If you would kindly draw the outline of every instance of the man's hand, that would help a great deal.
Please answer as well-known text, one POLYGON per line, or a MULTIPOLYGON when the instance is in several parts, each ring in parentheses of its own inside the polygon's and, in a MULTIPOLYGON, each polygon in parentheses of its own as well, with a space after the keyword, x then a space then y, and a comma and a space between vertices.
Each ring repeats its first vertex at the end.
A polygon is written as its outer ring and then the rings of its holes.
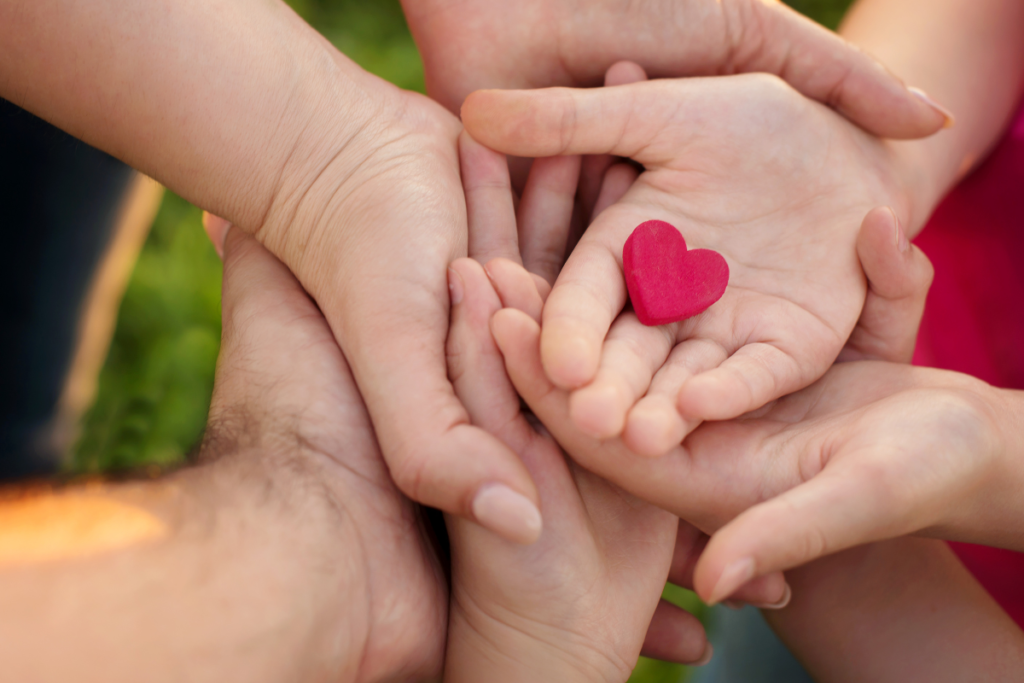
POLYGON ((579 427, 599 439, 625 434, 630 445, 650 456, 665 452, 701 421, 733 418, 817 380, 839 355, 864 307, 867 289, 856 249, 861 222, 872 207, 888 204, 904 217, 909 213, 890 148, 825 108, 806 99, 773 76, 751 75, 709 79, 663 80, 595 90, 485 91, 470 96, 462 111, 468 133, 498 151, 526 156, 610 153, 630 157, 646 168, 626 194, 596 218, 568 259, 544 308, 541 352, 546 372, 556 386, 574 391, 571 414, 579 427), (630 312, 620 315, 627 298, 621 267, 622 245, 638 223, 657 218, 677 226, 691 247, 716 249, 729 261, 732 279, 723 299, 705 313, 681 323, 655 328, 643 327, 630 312))
POLYGON ((402 0, 408 22, 423 56, 429 94, 455 112, 470 93, 478 89, 564 86, 587 87, 599 85, 608 67, 620 60, 636 61, 655 78, 765 72, 780 76, 802 94, 829 105, 871 133, 894 138, 920 137, 935 132, 949 121, 946 112, 908 88, 865 53, 775 0, 645 0, 637 3, 614 0, 402 0))
POLYGON ((250 683, 427 680, 441 675, 448 598, 445 579, 417 507, 393 486, 379 452, 369 419, 344 359, 323 316, 289 271, 252 238, 233 228, 227 238, 224 289, 223 339, 209 425, 197 464, 163 477, 4 491, 0 497, 0 649, 6 678, 19 681, 113 683, 244 680, 250 683), (53 656, 54 642, 61 643, 60 656, 53 656))
POLYGON ((447 596, 444 574, 428 540, 428 531, 419 509, 394 486, 381 455, 367 411, 346 362, 322 313, 285 266, 253 239, 236 229, 228 231, 224 252, 223 340, 204 451, 212 456, 221 451, 255 450, 280 454, 281 480, 287 483, 289 468, 314 472, 307 496, 323 497, 338 517, 338 534, 315 540, 318 545, 338 546, 344 559, 319 569, 353 587, 354 600, 338 605, 315 605, 323 611, 325 638, 343 636, 352 649, 346 669, 355 681, 379 681, 439 675, 444 642, 447 596))

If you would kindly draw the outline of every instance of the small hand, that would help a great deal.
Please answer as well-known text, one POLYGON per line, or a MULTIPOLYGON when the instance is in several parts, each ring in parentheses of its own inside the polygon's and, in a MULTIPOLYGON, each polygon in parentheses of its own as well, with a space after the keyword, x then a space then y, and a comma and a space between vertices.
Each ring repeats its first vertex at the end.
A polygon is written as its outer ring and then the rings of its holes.
POLYGON ((346 561, 316 568, 316 572, 337 572, 336 582, 357 587, 358 600, 326 610, 330 620, 316 624, 337 675, 353 681, 378 681, 439 676, 442 662, 447 602, 446 580, 428 539, 426 526, 416 505, 403 496, 393 484, 380 453, 371 422, 347 364, 322 313, 283 264, 242 231, 208 220, 208 229, 222 245, 225 261, 223 304, 223 339, 204 452, 260 450, 280 456, 282 472, 278 486, 288 486, 287 467, 315 472, 316 487, 300 494, 308 501, 324 495, 339 518, 319 544, 343 544, 346 561), (339 652, 351 653, 346 661, 336 662, 339 652))
POLYGON ((532 156, 606 152, 632 157, 647 169, 625 195, 597 217, 570 256, 545 307, 542 349, 545 370, 556 386, 577 391, 572 399, 574 421, 591 434, 605 439, 629 431, 649 431, 645 414, 674 407, 679 414, 654 452, 663 451, 703 420, 730 419, 811 383, 825 372, 847 341, 865 304, 866 289, 856 250, 858 228, 870 208, 887 204, 906 214, 888 147, 770 76, 739 76, 730 78, 659 81, 586 91, 555 89, 531 92, 487 91, 469 97, 462 113, 468 131, 483 143, 502 152, 532 156), (675 325, 645 329, 630 313, 618 316, 627 298, 621 271, 621 247, 635 226, 654 217, 677 225, 692 247, 710 247, 725 255, 733 276, 724 298, 704 314, 675 325), (632 429, 630 409, 641 422, 632 429))
POLYGON ((568 461, 555 442, 531 424, 505 374, 504 366, 487 324, 502 305, 481 265, 465 258, 452 263, 453 317, 447 356, 455 389, 476 424, 496 435, 520 456, 538 484, 545 529, 531 546, 512 545, 455 516, 447 518, 452 546, 452 600, 446 668, 447 681, 548 680, 626 681, 644 644, 644 633, 652 626, 651 646, 656 654, 687 662, 699 660, 707 649, 702 629, 697 619, 659 599, 672 562, 678 520, 672 515, 639 500, 568 461))

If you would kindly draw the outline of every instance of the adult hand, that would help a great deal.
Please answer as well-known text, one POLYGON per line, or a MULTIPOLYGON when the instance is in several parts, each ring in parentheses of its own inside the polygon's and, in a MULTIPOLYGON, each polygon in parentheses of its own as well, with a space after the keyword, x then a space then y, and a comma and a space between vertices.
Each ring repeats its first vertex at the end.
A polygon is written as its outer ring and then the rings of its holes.
MULTIPOLYGON (((276 487, 288 487, 292 470, 307 473, 305 487, 292 501, 301 510, 323 499, 333 523, 310 527, 323 531, 322 537, 308 539, 309 548, 338 548, 330 560, 311 566, 310 586, 335 582, 350 588, 345 604, 309 604, 318 615, 318 641, 327 643, 331 658, 321 663, 319 678, 359 681, 384 681, 439 677, 443 659, 447 610, 446 578, 428 540, 428 530, 419 508, 396 489, 381 456, 371 423, 348 366, 322 313, 287 268, 252 238, 232 228, 224 246, 223 340, 203 455, 207 458, 226 452, 268 452, 277 459, 276 487)), ((289 562, 313 562, 300 554, 289 562)))
POLYGON ((862 221, 871 208, 886 204, 905 217, 907 201, 890 148, 769 75, 751 75, 709 79, 664 80, 596 90, 484 91, 469 97, 462 111, 467 131, 484 144, 505 153, 529 156, 604 153, 630 156, 646 169, 620 200, 600 213, 571 254, 544 308, 541 352, 545 371, 557 387, 573 390, 573 417, 579 427, 602 439, 624 434, 629 446, 649 455, 664 453, 702 420, 731 419, 819 379, 838 356, 864 308, 867 289, 855 248, 862 221), (623 243, 636 225, 656 217, 677 226, 691 247, 712 247, 728 260, 732 276, 724 298, 705 313, 684 322, 655 328, 643 327, 630 312, 619 317, 627 297, 620 264, 623 243))
POLYGON ((833 107, 866 130, 885 137, 906 138, 932 134, 949 121, 946 112, 899 81, 864 52, 775 0, 651 0, 625 3, 614 0, 513 0, 505 3, 488 0, 402 0, 405 13, 424 60, 428 93, 451 110, 456 112, 468 94, 478 89, 565 86, 588 87, 599 85, 607 69, 620 59, 638 62, 653 78, 763 72, 779 75, 802 94, 833 107))
POLYGON ((773 475, 775 496, 745 511, 714 535, 698 564, 695 581, 701 595, 713 601, 728 595, 735 586, 760 573, 790 568, 855 545, 914 533, 1024 550, 1024 527, 1019 493, 1024 476, 1021 465, 1020 392, 998 390, 972 377, 946 371, 874 362, 837 364, 818 384, 782 400, 756 416, 727 424, 704 425, 692 438, 692 448, 710 458, 762 461, 761 469, 773 475))
POLYGON ((475 520, 504 535, 527 542, 537 535, 521 516, 495 513, 494 496, 518 497, 529 518, 536 517, 536 491, 523 465, 496 439, 470 424, 445 375, 444 346, 448 323, 447 263, 466 253, 466 222, 456 143, 461 126, 454 116, 426 97, 404 92, 358 68, 279 1, 195 0, 143 3, 115 0, 91 7, 66 0, 20 0, 0 5, 0 93, 86 141, 130 163, 188 199, 252 234, 292 270, 320 307, 353 370, 394 480, 413 499, 475 520))

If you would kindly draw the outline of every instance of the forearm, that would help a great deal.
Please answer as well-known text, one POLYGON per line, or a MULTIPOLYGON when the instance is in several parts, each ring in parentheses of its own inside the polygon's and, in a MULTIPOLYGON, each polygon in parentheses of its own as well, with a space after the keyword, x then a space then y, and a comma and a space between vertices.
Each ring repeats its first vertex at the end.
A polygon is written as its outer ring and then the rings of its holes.
POLYGON ((89 2, 82 0, 19 0, 0 4, 0 95, 150 175, 192 201, 251 231, 260 228, 281 186, 287 164, 336 153, 372 113, 373 99, 368 90, 379 84, 334 49, 280 1, 214 0, 176 0, 89 2))
POLYGON ((848 550, 786 573, 793 590, 792 604, 780 611, 764 613, 768 622, 817 680, 827 683, 862 681, 909 681, 1010 680, 1024 667, 1024 635, 964 568, 944 543, 931 540, 903 538, 848 550))
POLYGON ((937 204, 953 185, 987 155, 1007 126, 1024 89, 1024 4, 1014 0, 860 0, 851 10, 839 32, 874 56, 907 82, 919 87, 951 110, 956 120, 955 127, 923 140, 895 143, 911 196, 908 231, 912 237, 919 232, 937 204))
POLYGON ((0 504, 0 655, 10 680, 55 681, 246 681, 321 680, 329 672, 338 681, 352 680, 366 630, 358 579, 346 553, 345 526, 311 485, 289 486, 297 468, 276 468, 252 451, 152 482, 114 485, 93 485, 52 492, 27 493, 0 504), (349 629, 338 632, 338 614, 345 614, 349 629))

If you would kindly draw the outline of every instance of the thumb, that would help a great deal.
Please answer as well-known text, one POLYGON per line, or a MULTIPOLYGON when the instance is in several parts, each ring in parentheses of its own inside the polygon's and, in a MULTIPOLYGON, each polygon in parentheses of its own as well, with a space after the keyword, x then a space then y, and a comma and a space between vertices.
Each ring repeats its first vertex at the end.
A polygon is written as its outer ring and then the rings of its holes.
POLYGON ((641 162, 648 160, 650 143, 666 130, 687 131, 687 124, 700 119, 706 104, 707 84, 699 79, 689 80, 674 79, 642 82, 594 89, 550 88, 531 90, 483 90, 470 94, 462 107, 462 118, 466 131, 483 145, 507 154, 532 157, 585 154, 608 154, 634 158, 641 162))
POLYGON ((923 252, 908 240, 894 212, 888 206, 872 209, 864 219, 857 241, 857 253, 868 281, 868 293, 860 319, 838 360, 845 361, 869 359, 908 363, 913 355, 917 334, 934 272, 931 262, 923 252))
MULTIPOLYGON (((694 590, 710 605, 729 597, 741 586, 758 576, 799 566, 826 555, 857 545, 893 537, 909 532, 897 498, 897 488, 885 485, 885 468, 866 466, 827 469, 806 483, 745 511, 715 533, 698 561, 694 575, 694 590)), ((887 459, 890 453, 873 453, 872 460, 887 459)))
MULTIPOLYGON (((747 47, 752 43, 758 47, 733 68, 739 72, 762 71, 777 74, 805 96, 828 105, 865 130, 878 136, 899 139, 925 137, 953 124, 954 119, 949 112, 918 89, 908 87, 876 60, 841 37, 779 2, 769 3, 753 3, 757 20, 752 23, 761 40, 754 43, 749 33, 739 32, 747 47)), ((741 48, 733 54, 745 55, 741 48)))

